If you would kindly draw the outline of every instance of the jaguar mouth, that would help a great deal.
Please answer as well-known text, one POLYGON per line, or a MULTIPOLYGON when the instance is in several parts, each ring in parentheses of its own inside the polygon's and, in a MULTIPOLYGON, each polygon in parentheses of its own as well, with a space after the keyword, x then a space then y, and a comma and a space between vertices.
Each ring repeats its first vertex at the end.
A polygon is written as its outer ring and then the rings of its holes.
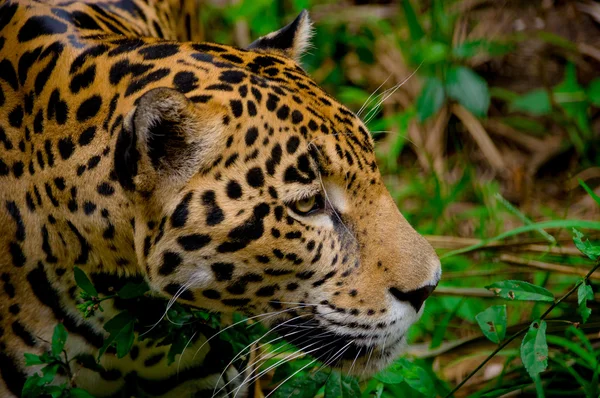
POLYGON ((397 357, 404 345, 404 335, 379 334, 358 332, 353 334, 344 334, 337 330, 333 330, 314 318, 307 320, 296 317, 291 319, 278 321, 271 327, 289 343, 301 351, 311 356, 326 366, 340 369, 351 374, 360 375, 370 375, 380 370, 397 357))

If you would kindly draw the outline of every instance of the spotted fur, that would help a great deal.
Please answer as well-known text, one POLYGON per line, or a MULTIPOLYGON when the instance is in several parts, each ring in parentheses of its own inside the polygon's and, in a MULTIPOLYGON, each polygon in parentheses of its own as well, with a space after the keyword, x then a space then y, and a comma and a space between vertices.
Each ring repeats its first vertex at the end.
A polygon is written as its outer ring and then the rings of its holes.
MULTIPOLYGON (((0 0, 0 292, 0 397, 18 396, 26 377, 37 369, 24 367, 23 352, 46 352, 54 325, 61 321, 69 331, 68 354, 95 355, 106 336, 101 324, 119 309, 107 302, 106 311, 85 321, 78 311, 73 266, 81 267, 107 294, 132 279, 148 281, 154 295, 225 313, 240 311, 253 315, 275 312, 263 322, 285 334, 305 328, 299 347, 342 368, 371 372, 384 366, 401 352, 406 330, 421 315, 423 302, 440 279, 440 264, 430 245, 404 221, 383 183, 376 164, 371 136, 358 117, 323 91, 296 62, 309 41, 310 21, 305 11, 287 27, 257 40, 247 50, 215 44, 194 42, 195 2, 144 0, 114 0, 80 2, 0 0), (295 205, 314 197, 317 209, 303 215, 295 205), (311 351, 303 342, 313 342, 311 351)), ((203 396, 213 388, 221 369, 214 369, 214 344, 206 344, 199 356, 191 357, 205 339, 198 335, 183 356, 179 376, 176 365, 167 365, 165 347, 135 344, 129 356, 119 361, 110 350, 101 360, 106 372, 96 373, 74 364, 75 383, 99 396, 117 394, 132 377, 149 394, 160 396, 203 396)), ((157 321, 162 315, 148 308, 148 316, 157 321)))

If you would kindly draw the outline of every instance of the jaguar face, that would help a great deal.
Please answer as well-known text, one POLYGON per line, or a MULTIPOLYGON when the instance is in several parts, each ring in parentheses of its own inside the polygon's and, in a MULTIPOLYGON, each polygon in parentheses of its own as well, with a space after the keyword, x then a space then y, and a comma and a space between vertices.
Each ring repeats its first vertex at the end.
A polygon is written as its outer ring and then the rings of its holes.
POLYGON ((352 372, 375 372, 401 353, 407 329, 421 316, 424 302, 441 278, 440 262, 431 246, 404 219, 383 183, 375 159, 372 140, 362 120, 319 88, 285 52, 269 51, 270 44, 291 35, 290 47, 298 46, 309 19, 303 14, 291 25, 260 40, 250 51, 229 48, 225 58, 222 51, 207 52, 206 58, 219 65, 218 72, 195 71, 200 88, 186 96, 171 88, 156 88, 143 95, 128 116, 118 140, 115 161, 121 185, 128 190, 136 213, 135 245, 139 262, 144 266, 152 288, 183 303, 222 312, 241 311, 266 324, 296 346, 324 362, 352 372), (222 87, 217 96, 209 87, 222 87), (242 63, 228 62, 235 55, 242 63))

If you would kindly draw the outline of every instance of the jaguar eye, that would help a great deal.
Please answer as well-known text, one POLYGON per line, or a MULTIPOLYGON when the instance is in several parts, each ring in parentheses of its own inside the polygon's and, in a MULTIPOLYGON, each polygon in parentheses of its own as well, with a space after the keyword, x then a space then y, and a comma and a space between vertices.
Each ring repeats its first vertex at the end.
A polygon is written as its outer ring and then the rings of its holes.
POLYGON ((290 208, 297 214, 302 216, 306 216, 319 210, 322 209, 322 202, 321 195, 315 195, 313 196, 296 201, 290 204, 290 208))

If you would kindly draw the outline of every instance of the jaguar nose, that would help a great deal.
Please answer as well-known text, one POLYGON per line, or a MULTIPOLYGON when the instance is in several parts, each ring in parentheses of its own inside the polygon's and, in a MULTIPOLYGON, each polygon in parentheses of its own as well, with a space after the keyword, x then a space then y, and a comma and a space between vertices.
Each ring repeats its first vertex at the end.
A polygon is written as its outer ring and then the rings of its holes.
POLYGON ((424 302, 431 294, 438 284, 434 285, 428 285, 412 291, 404 292, 394 287, 389 288, 389 292, 398 300, 404 302, 408 302, 415 310, 417 312, 420 310, 424 302))

